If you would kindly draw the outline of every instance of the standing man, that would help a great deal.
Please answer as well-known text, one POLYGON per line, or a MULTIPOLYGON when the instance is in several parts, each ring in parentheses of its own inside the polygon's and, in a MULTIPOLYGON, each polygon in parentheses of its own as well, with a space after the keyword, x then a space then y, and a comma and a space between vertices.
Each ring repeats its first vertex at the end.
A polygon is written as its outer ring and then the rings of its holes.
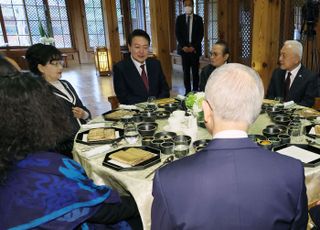
POLYGON ((273 72, 266 96, 267 99, 283 98, 284 101, 293 101, 298 104, 304 106, 311 107, 314 105, 315 97, 317 97, 318 88, 317 79, 317 75, 304 67, 301 63, 303 51, 302 43, 294 40, 287 40, 284 44, 280 52, 279 62, 280 68, 275 69, 273 72))
POLYGON ((191 91, 190 74, 190 68, 192 69, 193 91, 198 91, 199 83, 199 59, 202 54, 201 47, 201 43, 204 35, 203 22, 202 18, 199 15, 193 14, 193 0, 185 0, 183 1, 185 13, 178 16, 176 20, 176 35, 178 43, 178 54, 180 54, 182 59, 182 64, 184 75, 184 83, 186 94, 191 91))
POLYGON ((211 230, 216 229, 257 229, 261 230, 280 229, 290 229, 299 230, 306 229, 308 217, 307 200, 303 165, 301 161, 261 148, 249 139, 247 135, 248 128, 256 119, 259 114, 264 94, 263 85, 259 75, 249 67, 239 64, 225 64, 214 71, 208 81, 205 90, 205 99, 203 103, 204 118, 207 129, 212 135, 213 139, 202 151, 174 162, 158 170, 153 181, 153 193, 154 199, 152 207, 152 230, 191 229, 211 230))
POLYGON ((160 62, 153 58, 148 58, 150 41, 149 35, 143 30, 137 29, 130 34, 128 40, 128 47, 131 54, 130 57, 117 63, 113 69, 114 73, 113 80, 115 93, 120 103, 129 105, 147 101, 148 97, 165 98, 170 97, 169 88, 162 70, 160 62))

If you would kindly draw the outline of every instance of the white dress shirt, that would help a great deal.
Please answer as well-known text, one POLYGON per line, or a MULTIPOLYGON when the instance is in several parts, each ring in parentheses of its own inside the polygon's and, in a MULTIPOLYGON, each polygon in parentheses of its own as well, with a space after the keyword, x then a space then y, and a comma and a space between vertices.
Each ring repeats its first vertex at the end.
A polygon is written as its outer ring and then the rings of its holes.
POLYGON ((286 71, 286 77, 287 77, 289 72, 291 73, 290 80, 290 88, 292 84, 297 75, 299 70, 300 70, 301 66, 301 64, 299 64, 296 68, 291 71, 286 71))
POLYGON ((146 64, 146 62, 142 63, 141 63, 137 61, 131 56, 131 58, 135 66, 138 71, 140 76, 141 76, 142 70, 141 65, 144 65, 144 67, 146 74, 146 75, 148 79, 148 74, 146 64))
POLYGON ((248 136, 248 135, 245 131, 239 130, 225 130, 220 132, 219 132, 214 135, 213 139, 224 139, 241 138, 247 138, 248 136))

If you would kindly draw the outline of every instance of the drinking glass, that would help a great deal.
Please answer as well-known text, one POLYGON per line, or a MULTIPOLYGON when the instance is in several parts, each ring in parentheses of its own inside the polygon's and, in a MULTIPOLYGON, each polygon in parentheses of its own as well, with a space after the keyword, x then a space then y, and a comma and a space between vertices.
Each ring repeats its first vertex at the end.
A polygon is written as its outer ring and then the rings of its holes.
POLYGON ((147 108, 152 110, 156 110, 157 108, 156 101, 156 97, 154 96, 149 96, 147 100, 147 108))
POLYGON ((125 140, 126 140, 128 144, 134 144, 138 141, 139 137, 139 133, 137 129, 137 128, 134 123, 126 123, 124 126, 124 132, 125 140))

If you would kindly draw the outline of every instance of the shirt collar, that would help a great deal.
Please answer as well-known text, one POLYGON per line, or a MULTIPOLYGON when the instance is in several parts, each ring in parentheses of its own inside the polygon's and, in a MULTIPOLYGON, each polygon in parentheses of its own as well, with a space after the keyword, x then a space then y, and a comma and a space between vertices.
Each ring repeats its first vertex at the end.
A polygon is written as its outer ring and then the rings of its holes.
POLYGON ((145 72, 146 70, 146 64, 145 60, 144 63, 141 63, 135 60, 132 56, 131 54, 130 58, 131 56, 131 59, 133 62, 139 73, 142 71, 140 66, 143 65, 145 65, 145 72))
POLYGON ((286 75, 287 77, 288 72, 290 72, 292 76, 294 76, 295 77, 300 69, 301 67, 301 62, 298 66, 291 71, 288 71, 287 70, 286 75))
POLYGON ((247 138, 248 136, 248 135, 245 131, 239 130, 225 130, 220 132, 219 132, 214 135, 213 139, 223 139, 240 138, 247 138))

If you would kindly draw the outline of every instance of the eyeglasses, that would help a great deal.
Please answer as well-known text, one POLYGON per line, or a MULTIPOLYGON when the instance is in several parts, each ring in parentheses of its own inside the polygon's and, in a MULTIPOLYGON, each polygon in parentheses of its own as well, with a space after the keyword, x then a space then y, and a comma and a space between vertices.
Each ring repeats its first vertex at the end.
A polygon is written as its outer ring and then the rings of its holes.
POLYGON ((57 67, 59 65, 63 67, 64 65, 64 61, 62 60, 54 60, 49 63, 49 64, 57 67))
POLYGON ((222 55, 222 53, 210 52, 209 53, 210 57, 213 57, 214 55, 214 57, 222 55))
POLYGON ((213 111, 213 109, 211 105, 207 99, 204 99, 204 102, 205 100, 208 105, 211 111, 213 111))

